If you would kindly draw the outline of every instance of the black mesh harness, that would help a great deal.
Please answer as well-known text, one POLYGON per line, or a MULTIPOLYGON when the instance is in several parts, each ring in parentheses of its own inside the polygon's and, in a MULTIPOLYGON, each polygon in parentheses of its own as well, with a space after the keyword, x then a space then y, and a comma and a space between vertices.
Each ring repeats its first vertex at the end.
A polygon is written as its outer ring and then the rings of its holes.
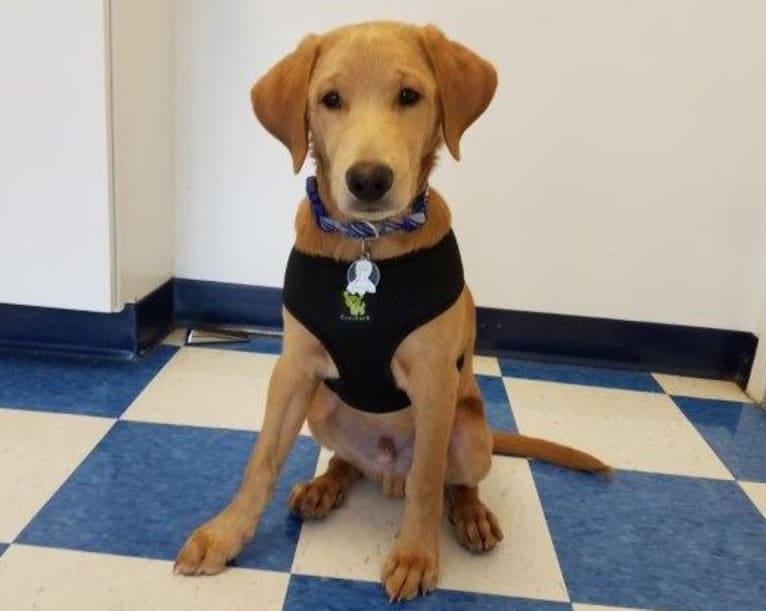
POLYGON ((407 394, 397 387, 391 369, 391 361, 398 346, 408 334, 445 311, 457 300, 464 287, 463 269, 458 245, 453 232, 449 231, 436 245, 398 257, 374 261, 380 270, 380 280, 375 293, 362 296, 351 295, 346 291, 349 262, 308 255, 294 248, 289 257, 284 281, 283 304, 288 311, 321 341, 338 368, 339 378, 324 381, 345 403, 359 410, 376 413, 392 412, 405 408, 411 403, 407 394))

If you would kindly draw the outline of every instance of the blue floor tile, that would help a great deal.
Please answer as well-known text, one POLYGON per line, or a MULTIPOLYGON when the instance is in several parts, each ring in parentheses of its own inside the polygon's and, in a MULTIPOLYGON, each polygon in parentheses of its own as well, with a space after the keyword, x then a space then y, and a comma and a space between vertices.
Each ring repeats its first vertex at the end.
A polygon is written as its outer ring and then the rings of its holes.
POLYGON ((36 353, 32 354, 0 352, 0 405, 30 410, 62 412, 109 417, 118 417, 176 352, 176 346, 160 345, 139 359, 127 360, 36 353))
POLYGON ((496 376, 476 375, 476 379, 481 391, 485 404, 487 420, 491 428, 498 430, 510 431, 517 432, 518 430, 511 409, 509 400, 502 379, 496 376))
POLYGON ((1 557, 6 549, 7 549, 8 545, 6 544, 1 544, 0 542, 0 555, 1 557))
POLYGON ((291 576, 283 611, 387 611, 398 608, 416 609, 420 611, 571 611, 570 604, 513 598, 494 595, 443 590, 439 590, 410 602, 403 602, 391 605, 381 584, 377 583, 315 577, 300 575, 291 576))
POLYGON ((535 463, 532 469, 571 599, 596 604, 648 608, 730 611, 762 609, 766 594, 766 522, 745 496, 735 482, 622 471, 607 483, 590 476, 535 463))
POLYGON ((675 402, 729 469, 738 479, 766 481, 766 411, 753 404, 727 401, 698 399, 685 397, 672 397, 675 402))
POLYGON ((576 384, 610 388, 662 393, 662 389, 650 373, 634 371, 546 363, 504 358, 499 358, 499 362, 502 375, 519 378, 576 384))
MULTIPOLYGON (((169 560, 174 558, 177 550, 194 527, 211 517, 226 504, 237 487, 255 437, 251 432, 128 422, 120 421, 107 435, 20 535, 18 541, 23 543, 169 560)), ((300 531, 301 523, 289 515, 286 501, 292 482, 312 477, 317 463, 318 447, 310 438, 300 437, 290 455, 270 505, 263 514, 257 535, 236 561, 238 566, 289 571, 300 531)))

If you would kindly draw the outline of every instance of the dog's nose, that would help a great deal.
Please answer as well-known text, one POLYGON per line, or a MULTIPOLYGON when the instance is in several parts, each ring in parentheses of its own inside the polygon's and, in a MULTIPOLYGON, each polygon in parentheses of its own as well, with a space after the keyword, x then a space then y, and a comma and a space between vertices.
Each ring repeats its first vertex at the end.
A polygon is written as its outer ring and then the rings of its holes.
POLYGON ((347 186, 351 193, 359 199, 368 202, 375 202, 385 195, 391 187, 393 180, 393 172, 391 168, 385 164, 372 162, 358 162, 350 167, 346 173, 346 180, 347 186))

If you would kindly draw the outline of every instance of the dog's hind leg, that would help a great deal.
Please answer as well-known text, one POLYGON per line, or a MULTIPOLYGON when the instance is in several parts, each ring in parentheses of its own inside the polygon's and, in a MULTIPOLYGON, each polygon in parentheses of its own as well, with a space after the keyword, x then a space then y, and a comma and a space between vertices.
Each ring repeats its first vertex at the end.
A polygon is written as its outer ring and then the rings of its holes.
POLYGON ((459 543, 468 550, 477 553, 491 550, 504 538, 496 516, 480 501, 478 494, 478 484, 486 475, 491 466, 492 437, 484 416, 484 407, 479 390, 473 379, 469 379, 463 390, 465 394, 458 402, 450 443, 447 482, 445 488, 447 512, 459 543))
POLYGON ((309 481, 297 484, 293 487, 288 503, 291 512, 298 517, 305 519, 316 519, 325 517, 331 510, 342 505, 353 482, 360 476, 360 472, 349 463, 335 455, 330 461, 327 471, 321 475, 309 481))
POLYGON ((503 539, 503 534, 496 517, 479 499, 477 486, 449 485, 445 487, 449 519, 454 527, 458 542, 471 552, 479 553, 491 550, 503 539))

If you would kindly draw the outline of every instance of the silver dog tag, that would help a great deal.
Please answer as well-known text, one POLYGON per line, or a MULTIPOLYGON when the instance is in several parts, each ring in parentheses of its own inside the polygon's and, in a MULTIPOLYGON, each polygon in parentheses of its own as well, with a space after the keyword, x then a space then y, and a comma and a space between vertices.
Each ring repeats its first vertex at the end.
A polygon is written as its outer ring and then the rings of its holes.
POLYGON ((353 295, 363 296, 368 293, 375 294, 380 280, 380 271, 377 265, 365 255, 352 262, 348 269, 347 276, 347 284, 346 291, 353 295))

